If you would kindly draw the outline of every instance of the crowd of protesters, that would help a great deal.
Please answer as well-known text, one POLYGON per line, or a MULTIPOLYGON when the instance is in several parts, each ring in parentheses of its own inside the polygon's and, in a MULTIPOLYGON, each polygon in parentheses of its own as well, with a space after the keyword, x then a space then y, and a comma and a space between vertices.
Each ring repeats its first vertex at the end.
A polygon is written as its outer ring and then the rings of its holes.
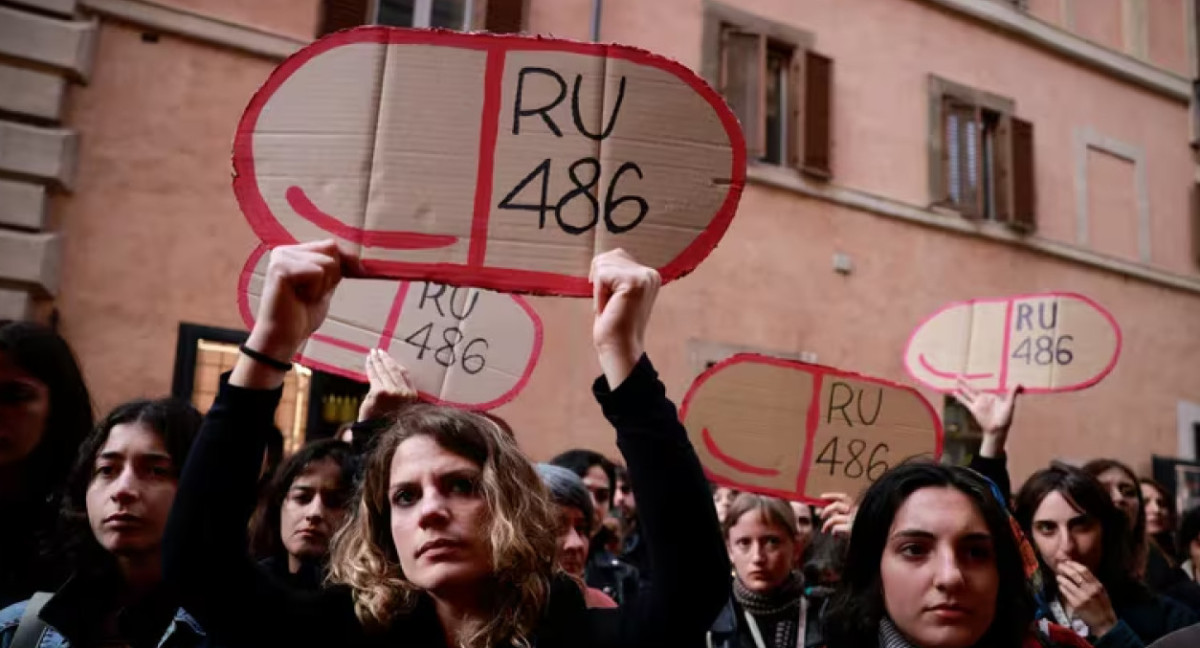
POLYGON ((494 416, 419 402, 403 368, 381 351, 366 358, 371 387, 357 422, 336 439, 313 440, 286 459, 274 420, 290 358, 323 321, 343 264, 336 245, 326 242, 280 247, 272 252, 255 327, 206 416, 172 398, 123 403, 97 421, 80 371, 66 343, 52 330, 29 322, 0 322, 0 648, 309 646, 490 647, 953 648, 1200 646, 1200 509, 1177 511, 1174 493, 1113 457, 1077 466, 1052 461, 1014 490, 1005 454, 1021 390, 995 395, 962 384, 955 395, 982 429, 983 443, 967 468, 916 460, 894 466, 861 493, 824 493, 816 506, 709 484, 643 345, 660 277, 619 250, 595 257, 593 342, 602 372, 591 391, 614 432, 620 457, 574 448, 538 465, 525 458, 506 422, 494 416))

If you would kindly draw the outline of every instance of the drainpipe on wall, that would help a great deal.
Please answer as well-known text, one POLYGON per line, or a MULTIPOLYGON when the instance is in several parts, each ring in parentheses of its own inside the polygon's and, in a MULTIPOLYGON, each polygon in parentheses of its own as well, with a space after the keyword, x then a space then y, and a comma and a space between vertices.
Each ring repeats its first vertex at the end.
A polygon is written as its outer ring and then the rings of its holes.
POLYGON ((592 12, 590 26, 590 38, 592 42, 599 42, 601 14, 603 0, 592 0, 592 12))

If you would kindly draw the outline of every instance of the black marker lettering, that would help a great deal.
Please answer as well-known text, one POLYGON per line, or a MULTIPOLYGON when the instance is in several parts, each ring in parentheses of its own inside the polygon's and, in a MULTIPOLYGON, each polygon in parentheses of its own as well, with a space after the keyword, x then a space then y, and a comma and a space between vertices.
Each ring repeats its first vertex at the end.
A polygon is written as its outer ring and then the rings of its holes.
POLYGON ((860 422, 866 425, 873 425, 877 419, 881 410, 882 400, 882 387, 879 390, 876 408, 873 417, 869 420, 867 420, 863 413, 862 407, 863 399, 863 390, 860 389, 858 396, 857 408, 859 416, 860 422))
POLYGON ((1019 332, 1023 330, 1023 321, 1031 330, 1033 327, 1031 322, 1033 310, 1031 305, 1026 303, 1018 304, 1018 309, 1017 326, 1016 331, 1019 332))
MULTIPOLYGON (((618 94, 612 112, 607 123, 599 134, 590 133, 583 123, 579 103, 579 97, 582 78, 582 74, 577 74, 575 79, 572 97, 572 114, 576 128, 583 135, 594 140, 603 140, 611 134, 624 97, 626 83, 626 79, 623 75, 620 81, 618 94)), ((602 104, 599 111, 601 120, 603 120, 603 107, 602 104)))
POLYGON ((1045 323, 1044 312, 1045 303, 1039 303, 1038 307, 1039 319, 1039 323, 1043 330, 1054 330, 1057 322, 1057 301, 1052 304, 1052 312, 1050 324, 1045 323))
POLYGON ((854 401, 854 393, 852 388, 847 384, 840 382, 834 382, 831 387, 830 392, 827 416, 827 423, 831 422, 834 410, 840 411, 844 419, 849 427, 853 427, 850 417, 846 414, 845 409, 854 401), (839 387, 846 390, 848 397, 844 402, 835 406, 834 402, 839 387))
POLYGON ((556 136, 562 137, 562 132, 549 115, 548 112, 562 102, 566 95, 567 89, 566 83, 559 74, 547 68, 533 67, 525 67, 520 70, 515 101, 512 134, 519 135, 519 123, 521 118, 539 114, 547 126, 556 136), (555 79, 559 85, 559 92, 556 98, 548 104, 539 108, 527 109, 522 107, 523 87, 526 75, 534 73, 545 75, 555 79))
POLYGON ((432 299, 435 306, 439 314, 444 317, 444 313, 440 304, 440 299, 445 292, 447 286, 427 282, 424 287, 421 299, 418 307, 419 311, 423 309, 427 298, 432 299), (436 288, 436 294, 430 294, 430 288, 436 288))
POLYGON ((461 321, 466 319, 477 303, 479 296, 479 290, 464 289, 470 291, 469 304, 467 299, 461 300, 466 310, 460 315, 456 310, 455 304, 458 299, 460 287, 455 287, 452 292, 450 298, 449 309, 452 315, 457 319, 461 321))

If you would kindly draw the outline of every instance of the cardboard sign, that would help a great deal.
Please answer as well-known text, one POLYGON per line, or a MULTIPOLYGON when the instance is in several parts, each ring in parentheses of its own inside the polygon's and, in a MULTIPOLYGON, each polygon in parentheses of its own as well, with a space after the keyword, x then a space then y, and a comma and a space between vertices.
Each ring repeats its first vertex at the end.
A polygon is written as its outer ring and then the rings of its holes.
MULTIPOLYGON (((372 279, 343 279, 336 289, 325 321, 300 350, 296 360, 306 366, 367 383, 364 358, 371 348, 383 348, 408 370, 409 376, 425 401, 478 410, 490 409, 512 400, 526 384, 540 355, 543 338, 542 321, 524 298, 472 288, 454 288, 439 284, 372 279)), ((254 251, 244 267, 239 282, 239 309, 247 327, 252 329, 263 287, 270 249, 262 245, 254 251)))
POLYGON ((518 292, 590 297, 589 267, 595 253, 621 247, 669 281, 689 272, 712 251, 730 223, 746 179, 745 143, 737 121, 720 96, 683 65, 632 47, 529 37, 364 26, 327 36, 284 60, 254 96, 239 123, 234 146, 234 187, 240 206, 260 239, 271 246, 331 238, 359 260, 363 276, 432 281, 518 292))
POLYGON ((1115 365, 1121 349, 1121 332, 1114 317, 1090 298, 1070 293, 1046 293, 1005 298, 982 299, 951 303, 929 317, 912 334, 905 352, 905 367, 914 378, 930 388, 945 392, 952 392, 960 378, 981 391, 1000 393, 1020 384, 1030 394, 1076 390, 1091 386, 1108 374, 1115 365))
POLYGON ((822 493, 841 492, 857 495, 892 466, 912 457, 941 458, 943 434, 939 418, 931 406, 917 391, 904 386, 827 367, 751 354, 738 354, 714 366, 696 379, 683 401, 681 419, 710 479, 733 488, 815 503, 822 493))

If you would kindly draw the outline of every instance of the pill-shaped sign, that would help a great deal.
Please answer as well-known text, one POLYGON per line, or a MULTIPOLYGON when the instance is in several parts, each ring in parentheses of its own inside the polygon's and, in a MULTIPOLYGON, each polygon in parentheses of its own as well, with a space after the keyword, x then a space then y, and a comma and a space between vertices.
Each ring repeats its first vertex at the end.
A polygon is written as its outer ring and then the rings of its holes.
MULTIPOLYGON (((541 320, 525 298, 475 288, 455 287, 425 282, 407 282, 383 279, 343 279, 335 290, 326 320, 300 350, 295 360, 309 367, 367 383, 365 360, 370 348, 382 348, 406 368, 422 400, 477 410, 491 409, 512 400, 525 386, 537 362, 542 347, 543 329, 541 320)), ((241 273, 238 292, 239 309, 247 328, 252 328, 262 293, 270 249, 262 245, 252 253, 241 273)))
POLYGON ((1122 346, 1121 331, 1114 317, 1095 301, 1079 294, 1055 292, 1004 298, 978 299, 952 303, 942 308, 919 325, 910 338, 904 357, 906 368, 916 380, 935 390, 951 393, 960 379, 980 391, 1001 393, 1020 385, 1028 393, 1047 393, 1082 389, 1097 383, 1114 368, 1122 346))
POLYGON ((741 490, 816 503, 821 494, 839 492, 857 495, 891 467, 914 457, 941 458, 943 435, 940 419, 930 404, 914 389, 886 381, 826 367, 752 354, 738 354, 712 367, 696 379, 684 399, 680 415, 708 476, 712 481, 741 490))
POLYGON ((355 259, 363 276, 428 281, 528 293, 591 296, 588 273, 594 254, 620 247, 670 281, 688 273, 714 249, 733 217, 746 178, 745 142, 736 119, 719 95, 683 65, 636 48, 535 37, 368 26, 339 32, 312 43, 284 61, 252 98, 238 126, 233 151, 234 188, 240 206, 260 240, 271 246, 333 238, 355 259))

